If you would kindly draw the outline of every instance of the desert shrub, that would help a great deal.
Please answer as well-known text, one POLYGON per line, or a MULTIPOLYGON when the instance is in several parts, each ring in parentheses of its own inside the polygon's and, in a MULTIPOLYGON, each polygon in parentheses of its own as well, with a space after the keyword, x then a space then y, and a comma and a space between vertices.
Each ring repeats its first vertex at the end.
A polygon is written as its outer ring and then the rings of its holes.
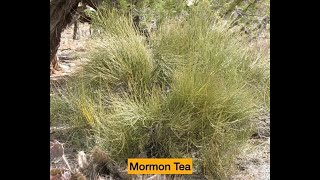
POLYGON ((80 127, 91 132, 88 138, 94 140, 95 145, 105 150, 117 162, 124 166, 127 158, 140 156, 155 157, 192 157, 198 159, 194 166, 203 173, 214 179, 227 179, 233 159, 254 128, 251 119, 258 115, 261 108, 267 109, 269 82, 268 55, 251 49, 237 28, 230 28, 231 21, 216 17, 210 6, 201 3, 189 9, 189 15, 182 18, 166 18, 156 32, 152 33, 148 44, 145 38, 133 27, 131 19, 124 13, 102 7, 94 17, 94 25, 101 31, 88 45, 88 55, 89 61, 68 85, 69 89, 60 96, 54 96, 51 100, 51 117, 54 122, 58 118, 80 127))

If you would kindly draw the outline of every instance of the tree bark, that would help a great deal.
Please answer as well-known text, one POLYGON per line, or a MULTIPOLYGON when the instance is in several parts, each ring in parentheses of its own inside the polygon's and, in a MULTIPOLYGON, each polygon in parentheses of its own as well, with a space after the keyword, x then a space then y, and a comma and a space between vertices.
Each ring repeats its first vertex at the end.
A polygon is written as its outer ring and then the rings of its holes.
POLYGON ((70 24, 80 1, 81 0, 50 0, 50 65, 51 73, 55 71, 60 69, 59 66, 57 57, 57 53, 60 43, 61 34, 64 29, 70 24))
POLYGON ((60 43, 61 34, 64 29, 69 25, 72 23, 73 16, 75 15, 78 6, 80 2, 84 3, 97 10, 97 6, 103 1, 101 0, 50 0, 50 63, 51 75, 55 71, 61 69, 58 62, 57 53, 60 43))
POLYGON ((77 39, 78 27, 78 20, 77 18, 74 22, 74 26, 73 35, 73 40, 76 40, 77 39))

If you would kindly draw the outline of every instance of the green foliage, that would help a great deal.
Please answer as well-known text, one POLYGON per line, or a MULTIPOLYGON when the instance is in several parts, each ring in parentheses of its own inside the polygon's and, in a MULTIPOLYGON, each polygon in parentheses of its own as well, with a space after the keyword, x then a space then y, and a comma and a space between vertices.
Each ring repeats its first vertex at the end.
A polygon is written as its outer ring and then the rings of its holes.
MULTIPOLYGON (((270 0, 196 0, 189 8, 185 0, 161 0, 157 1, 153 0, 118 0, 115 7, 112 3, 112 1, 104 1, 103 7, 109 7, 109 9, 116 7, 117 11, 120 11, 125 14, 130 14, 133 16, 137 15, 143 17, 142 21, 140 23, 141 27, 149 29, 151 22, 156 22, 159 26, 165 19, 174 17, 183 18, 189 15, 193 8, 201 3, 201 6, 207 9, 212 13, 214 13, 216 18, 223 18, 229 20, 231 19, 230 27, 238 27, 252 39, 264 37, 266 36, 266 30, 269 30, 270 22, 270 0)), ((208 12, 207 10, 203 12, 208 12)))
MULTIPOLYGON (((228 179, 231 163, 244 142, 248 139, 253 127, 251 119, 259 115, 261 108, 268 109, 269 73, 269 59, 268 54, 249 47, 247 42, 237 28, 231 28, 233 23, 230 19, 218 18, 207 1, 190 8, 187 16, 175 15, 171 17, 167 16, 159 26, 158 31, 151 33, 149 43, 134 29, 131 19, 126 14, 103 6, 93 17, 93 25, 101 32, 88 45, 88 55, 89 61, 80 73, 68 83, 69 90, 58 96, 51 97, 51 118, 54 123, 62 120, 74 126, 79 126, 90 132, 88 139, 93 139, 96 145, 107 151, 114 160, 124 166, 127 158, 145 154, 149 157, 191 157, 198 159, 194 165, 211 179, 228 179)), ((169 12, 164 8, 173 9, 174 4, 179 1, 150 1, 138 5, 142 7, 157 7, 159 11, 169 12)), ((175 6, 179 11, 186 7, 175 6)))

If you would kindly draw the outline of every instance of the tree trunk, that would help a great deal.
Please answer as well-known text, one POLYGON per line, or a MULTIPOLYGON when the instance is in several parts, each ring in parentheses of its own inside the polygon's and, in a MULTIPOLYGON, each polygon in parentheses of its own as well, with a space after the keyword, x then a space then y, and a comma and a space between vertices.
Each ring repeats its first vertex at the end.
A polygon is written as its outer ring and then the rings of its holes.
POLYGON ((77 18, 74 22, 74 26, 73 35, 73 40, 76 40, 77 39, 78 27, 78 20, 77 18))
POLYGON ((51 73, 55 71, 60 69, 59 66, 57 57, 57 53, 60 43, 61 34, 64 29, 70 24, 80 1, 81 0, 50 0, 50 65, 51 73))
POLYGON ((88 5, 96 10, 98 5, 103 1, 101 0, 50 0, 50 64, 51 74, 60 69, 57 56, 57 52, 60 44, 60 40, 62 31, 69 25, 72 23, 73 18, 76 13, 77 8, 80 2, 81 2, 88 5))

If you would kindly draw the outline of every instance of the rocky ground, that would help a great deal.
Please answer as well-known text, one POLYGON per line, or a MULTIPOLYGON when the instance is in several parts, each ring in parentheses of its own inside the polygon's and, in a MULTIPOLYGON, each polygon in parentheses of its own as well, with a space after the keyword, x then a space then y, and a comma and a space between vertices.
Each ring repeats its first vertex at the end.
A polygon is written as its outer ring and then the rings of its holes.
MULTIPOLYGON (((266 180, 270 179, 270 119, 269 114, 256 120, 259 126, 258 130, 249 141, 247 145, 243 150, 242 154, 236 159, 235 166, 237 167, 235 173, 232 177, 232 180, 266 180)), ((87 60, 81 57, 81 55, 86 52, 85 43, 90 37, 89 28, 89 24, 79 24, 80 28, 77 41, 72 39, 73 33, 73 26, 66 29, 62 34, 61 42, 58 54, 62 71, 52 75, 50 80, 53 82, 63 79, 79 69, 82 63, 87 60)), ((77 159, 77 150, 67 146, 65 149, 65 153, 66 157, 69 161, 70 166, 74 168, 78 166, 77 159)), ((142 176, 135 179, 167 179, 163 176, 142 176)), ((65 166, 61 160, 55 162, 51 161, 51 167, 58 167, 65 166)), ((113 179, 110 177, 100 177, 101 180, 106 179, 113 179)), ((63 131, 63 128, 59 130, 52 128, 52 131, 63 131)), ((51 140, 56 139, 52 133, 51 140)), ((190 179, 202 179, 198 177, 194 177, 190 179)))

